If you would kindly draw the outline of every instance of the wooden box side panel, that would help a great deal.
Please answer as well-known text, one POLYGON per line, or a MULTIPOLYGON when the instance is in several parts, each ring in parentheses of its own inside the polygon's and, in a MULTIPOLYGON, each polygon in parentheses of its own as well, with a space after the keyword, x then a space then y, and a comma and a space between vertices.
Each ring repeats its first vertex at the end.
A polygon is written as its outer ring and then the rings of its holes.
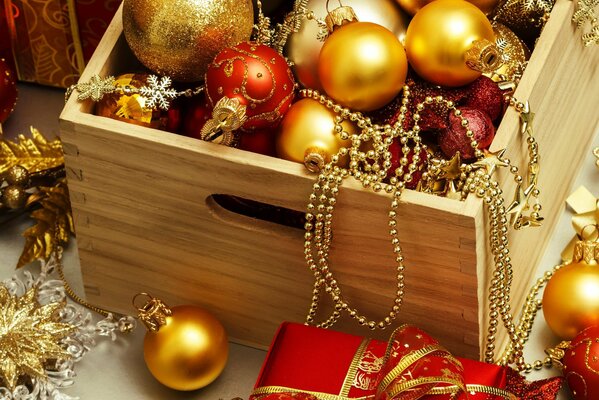
MULTIPOLYGON (((247 343, 267 345, 276 326, 283 320, 302 321, 307 310, 313 279, 305 264, 303 253, 303 230, 283 227, 232 214, 214 207, 208 199, 211 194, 228 194, 302 210, 312 186, 312 178, 299 174, 276 174, 258 163, 240 164, 221 157, 221 151, 233 151, 212 144, 194 141, 188 150, 101 129, 104 119, 82 114, 81 119, 91 118, 93 123, 85 126, 62 120, 68 170, 84 277, 89 300, 117 310, 127 307, 131 295, 139 291, 149 291, 173 304, 191 302, 203 305, 216 313, 224 322, 233 337, 247 343), (214 157, 198 156, 194 146, 213 148, 214 157)), ((465 332, 478 332, 474 237, 474 223, 471 218, 414 204, 403 204, 399 211, 400 233, 407 261, 405 303, 400 314, 402 322, 414 322, 435 334, 445 334, 447 324, 462 327, 446 340, 447 345, 464 354, 476 354, 478 346, 465 338, 465 332)), ((390 200, 387 196, 373 194, 348 185, 341 190, 334 229, 335 235, 331 258, 331 265, 349 301, 367 315, 382 317, 393 306, 395 270, 387 217, 390 200)), ((119 124, 119 129, 145 129, 127 125, 119 124)), ((340 326, 355 332, 355 323, 340 326)))
MULTIPOLYGON (((573 1, 559 0, 556 4, 533 53, 528 66, 515 94, 519 101, 529 101, 532 111, 536 114, 533 122, 535 138, 539 144, 541 157, 541 168, 539 177, 540 199, 543 208, 541 213, 545 220, 542 227, 509 232, 510 252, 514 269, 512 309, 519 310, 525 299, 530 283, 563 208, 565 199, 570 192, 573 180, 580 168, 599 122, 599 48, 584 48, 580 38, 581 32, 570 22, 575 5, 573 1)), ((492 152, 507 147, 506 156, 512 159, 512 164, 518 166, 522 175, 526 177, 528 160, 526 136, 519 133, 520 126, 518 114, 510 109, 506 114, 491 148, 492 152)), ((516 185, 511 176, 504 169, 499 175, 507 207, 511 204, 516 185)), ((493 263, 490 252, 486 264, 478 267, 482 278, 493 263)), ((487 326, 486 315, 482 315, 483 326, 487 326)), ((479 234, 487 235, 486 228, 479 234)), ((480 311, 489 309, 486 305, 480 311)), ((488 277, 483 282, 490 282, 488 277)), ((483 226, 488 226, 488 220, 483 226)))

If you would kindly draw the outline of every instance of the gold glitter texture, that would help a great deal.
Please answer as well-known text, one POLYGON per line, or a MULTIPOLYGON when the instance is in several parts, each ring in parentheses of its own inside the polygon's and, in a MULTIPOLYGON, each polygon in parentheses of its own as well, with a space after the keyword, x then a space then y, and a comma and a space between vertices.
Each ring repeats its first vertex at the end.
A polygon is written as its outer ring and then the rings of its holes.
POLYGON ((253 8, 251 0, 125 0, 123 6, 123 27, 126 39, 136 57, 147 67, 158 74, 170 76, 176 81, 201 81, 208 65, 222 49, 250 39, 253 26, 253 8))
POLYGON ((0 285, 0 378, 12 391, 17 386, 20 377, 31 376, 44 379, 46 375, 46 363, 53 360, 70 358, 69 353, 59 344, 62 339, 74 331, 75 327, 71 325, 58 322, 58 310, 64 307, 64 303, 52 303, 42 306, 37 302, 37 288, 28 290, 22 297, 11 296, 6 287, 0 285))

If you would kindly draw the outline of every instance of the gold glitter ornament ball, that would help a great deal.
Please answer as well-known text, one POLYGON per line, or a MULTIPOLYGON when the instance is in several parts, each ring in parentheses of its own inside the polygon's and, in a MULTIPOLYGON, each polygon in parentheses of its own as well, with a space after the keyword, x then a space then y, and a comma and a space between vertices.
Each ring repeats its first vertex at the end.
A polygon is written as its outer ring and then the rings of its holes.
POLYGON ((10 209, 17 209, 22 208, 25 204, 29 196, 21 186, 15 185, 9 185, 0 190, 0 205, 2 204, 10 209))
POLYGON ((436 0, 421 9, 414 17, 408 27, 405 44, 408 61, 417 74, 427 81, 438 85, 454 87, 465 85, 472 82, 480 76, 481 72, 471 68, 467 63, 468 53, 476 43, 491 45, 495 44, 495 35, 490 22, 481 10, 465 0, 436 0))
MULTIPOLYGON (((319 80, 317 67, 319 54, 324 42, 317 40, 319 30, 318 24, 313 20, 304 19, 301 23, 300 30, 290 36, 285 49, 285 53, 294 64, 292 68, 297 79, 304 87, 323 91, 319 80)), ((359 21, 376 23, 390 30, 399 40, 403 41, 410 18, 397 7, 393 0, 344 0, 342 5, 352 7, 359 21)), ((308 0, 307 5, 308 11, 313 12, 315 17, 322 20, 327 16, 326 0, 308 0)), ((330 2, 329 8, 334 7, 336 3, 330 2)))
POLYGON ((187 82, 202 80, 207 67, 212 60, 222 49, 249 40, 253 26, 253 8, 251 0, 123 0, 123 28, 126 39, 134 54, 145 66, 157 74, 170 76, 173 80, 187 82))

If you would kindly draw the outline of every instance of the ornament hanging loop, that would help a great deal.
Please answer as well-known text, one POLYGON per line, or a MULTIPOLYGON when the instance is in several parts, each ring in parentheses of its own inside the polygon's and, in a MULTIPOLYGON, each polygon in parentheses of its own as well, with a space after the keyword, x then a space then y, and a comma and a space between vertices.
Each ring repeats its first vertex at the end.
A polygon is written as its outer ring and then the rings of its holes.
POLYGON ((141 322, 143 322, 147 329, 152 332, 157 332, 160 328, 166 324, 166 318, 172 315, 171 309, 162 301, 153 297, 147 293, 138 293, 133 297, 132 304, 138 311, 138 316, 141 322), (142 297, 146 297, 147 299, 144 305, 140 307, 136 304, 137 299, 142 297))
POLYGON ((329 34, 333 32, 335 29, 352 22, 357 22, 358 20, 357 16, 353 8, 348 6, 341 6, 329 12, 328 13, 325 19, 325 21, 329 34))
POLYGON ((599 225, 597 224, 586 224, 582 229, 580 233, 580 236, 581 240, 586 241, 590 241, 599 242, 599 225), (589 235, 585 234, 585 233, 589 227, 590 228, 589 235))
MULTIPOLYGON (((330 13, 329 6, 329 4, 330 0, 327 0, 325 5, 327 13, 327 14, 330 13)), ((340 7, 344 7, 341 1, 342 0, 338 0, 339 6, 340 7)))

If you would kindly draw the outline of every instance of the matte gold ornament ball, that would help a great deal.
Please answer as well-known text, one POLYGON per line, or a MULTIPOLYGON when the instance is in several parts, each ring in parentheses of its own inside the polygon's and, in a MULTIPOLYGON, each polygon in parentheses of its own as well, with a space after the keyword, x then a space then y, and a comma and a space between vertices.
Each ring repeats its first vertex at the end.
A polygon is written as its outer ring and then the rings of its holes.
POLYGON ((468 84, 480 76, 481 72, 474 69, 467 64, 468 53, 473 47, 476 41, 493 45, 495 41, 495 36, 490 22, 481 10, 465 0, 436 0, 421 9, 411 21, 406 34, 406 51, 408 60, 418 75, 426 80, 435 84, 454 87, 468 84))
POLYGON ((251 0, 125 0, 123 4, 123 28, 126 39, 134 54, 146 67, 158 74, 170 76, 174 81, 202 81, 207 66, 221 49, 249 40, 253 26, 253 8, 251 0))
POLYGON ((176 390, 187 391, 199 389, 212 383, 222 372, 226 364, 228 356, 228 344, 226 332, 222 325, 216 318, 206 311, 198 307, 187 305, 172 307, 172 315, 166 317, 166 323, 155 332, 147 332, 144 341, 144 358, 148 368, 154 377, 164 385, 176 390))
MULTIPOLYGON (((292 68, 297 79, 304 87, 319 90, 323 89, 318 76, 318 59, 323 42, 318 40, 319 26, 314 20, 303 19, 299 31, 290 36, 285 49, 285 53, 294 64, 292 68)), ((353 8, 359 21, 376 23, 390 30, 400 41, 404 39, 409 20, 408 16, 395 4, 394 0, 343 0, 342 4, 353 8)), ((313 13, 316 19, 324 19, 327 14, 326 0, 308 0, 307 5, 307 10, 313 13)), ((331 1, 329 7, 333 7, 338 4, 331 1)))
MULTIPOLYGON (((350 140, 342 140, 339 132, 335 132, 335 114, 317 101, 306 97, 292 105, 282 121, 276 140, 277 155, 281 158, 302 163, 312 172, 316 172, 329 162, 332 155, 336 154, 342 147, 348 147, 352 144, 350 140)), ((348 121, 343 121, 341 125, 344 130, 351 134, 356 133, 356 128, 348 121)))
MULTIPOLYGON (((421 8, 436 0, 396 0, 403 10, 409 14, 414 16, 421 8)), ((499 4, 499 0, 467 0, 471 3, 477 7, 486 14, 490 14, 497 6, 499 4)))
POLYGON ((321 84, 328 95, 343 106, 362 112, 371 111, 382 107, 396 97, 403 87, 407 73, 407 61, 405 52, 401 43, 393 33, 383 26, 367 22, 352 22, 336 28, 333 32, 325 41, 320 53, 318 64, 318 73, 321 84))
POLYGON ((599 324, 599 265, 595 257, 599 257, 599 243, 593 242, 578 242, 576 248, 587 247, 577 251, 580 256, 584 252, 588 255, 597 248, 596 256, 591 256, 585 260, 583 256, 577 258, 576 253, 573 261, 557 271, 549 281, 543 295, 543 311, 547 324, 554 333, 563 340, 570 340, 585 328, 599 324))

